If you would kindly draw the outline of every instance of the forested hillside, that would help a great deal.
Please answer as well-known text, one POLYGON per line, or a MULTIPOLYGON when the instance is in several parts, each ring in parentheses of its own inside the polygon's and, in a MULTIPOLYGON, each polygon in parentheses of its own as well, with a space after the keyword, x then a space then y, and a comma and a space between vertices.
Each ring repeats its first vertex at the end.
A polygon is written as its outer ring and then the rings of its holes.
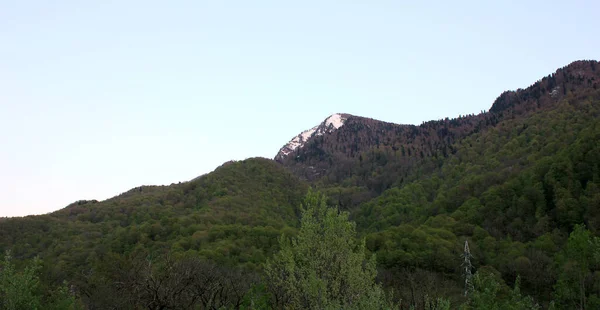
POLYGON ((468 115, 425 122, 419 126, 393 124, 356 116, 350 116, 343 127, 331 134, 314 138, 304 147, 299 149, 280 161, 302 178, 315 181, 325 187, 344 187, 347 193, 352 186, 352 195, 347 195, 346 207, 351 207, 380 194, 388 188, 401 186, 407 182, 417 179, 439 168, 451 155, 456 153, 462 139, 494 127, 505 120, 526 118, 552 109, 569 94, 587 94, 600 88, 600 65, 595 61, 577 61, 543 78, 527 88, 505 92, 499 96, 488 111, 475 115, 468 115))
POLYGON ((111 254, 128 254, 141 250, 160 255, 169 252, 195 256, 232 266, 242 265, 254 271, 276 249, 277 239, 282 233, 293 234, 298 224, 300 202, 308 187, 272 160, 257 158, 238 162, 230 162, 218 168, 213 172, 190 182, 165 186, 142 186, 105 201, 79 201, 59 211, 46 215, 4 219, 0 224, 0 251, 10 250, 15 259, 30 259, 39 254, 44 262, 44 273, 48 280, 59 283, 65 280, 72 281, 91 271, 111 254))
MULTIPOLYGON (((260 158, 227 163, 210 173, 188 182, 166 186, 142 186, 105 201, 80 201, 51 214, 0 220, 0 250, 13 256, 3 264, 2 279, 35 267, 42 283, 31 288, 32 296, 39 296, 39 303, 66 304, 93 309, 129 308, 209 309, 222 307, 235 309, 357 307, 361 302, 370 307, 433 309, 457 308, 474 309, 533 309, 553 307, 560 309, 594 309, 600 307, 600 162, 600 67, 597 61, 577 61, 526 88, 501 94, 486 113, 409 125, 397 125, 351 115, 340 129, 318 137, 279 162, 260 158), (377 285, 368 281, 360 284, 356 277, 376 277, 377 285), (328 199, 313 193, 306 194, 310 187, 328 195, 328 199), (328 291, 327 299, 319 294, 319 290, 328 291), (471 267, 465 271, 465 254, 471 267), (370 288, 362 292, 354 293, 361 286, 370 288), (464 252, 467 241, 471 252, 464 252)), ((0 281, 0 296, 9 296, 8 283, 0 281)))
MULTIPOLYGON (((401 187, 388 190, 373 200, 362 205, 355 213, 355 219, 367 238, 368 248, 378 253, 381 265, 391 272, 399 273, 394 278, 413 277, 422 272, 436 271, 429 283, 438 291, 434 278, 444 274, 454 276, 460 266, 461 243, 469 239, 476 267, 493 267, 507 282, 512 283, 520 275, 522 290, 543 300, 552 300, 556 281, 565 275, 559 256, 576 224, 585 224, 594 234, 599 230, 600 190, 600 92, 591 92, 585 95, 568 95, 552 109, 529 117, 506 120, 489 130, 472 135, 455 145, 456 151, 437 171, 401 187)), ((586 279, 590 293, 600 285, 594 274, 599 265, 587 264, 586 279)), ((396 285, 401 289, 406 283, 401 282, 396 285)))

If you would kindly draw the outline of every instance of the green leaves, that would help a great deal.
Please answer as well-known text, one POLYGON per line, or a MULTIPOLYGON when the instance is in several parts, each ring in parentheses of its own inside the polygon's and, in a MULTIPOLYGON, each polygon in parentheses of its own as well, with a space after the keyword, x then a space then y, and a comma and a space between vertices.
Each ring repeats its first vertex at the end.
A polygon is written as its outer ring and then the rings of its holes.
POLYGON ((80 304, 74 295, 70 291, 67 283, 65 282, 60 286, 50 292, 42 292, 40 288, 40 282, 38 274, 42 266, 41 260, 37 257, 32 260, 22 271, 18 271, 13 263, 11 254, 8 250, 5 255, 3 264, 0 267, 0 309, 13 310, 28 310, 39 309, 58 310, 79 309, 80 304))
POLYGON ((470 296, 469 301, 461 307, 462 309, 483 310, 536 310, 541 308, 536 304, 531 297, 522 295, 520 291, 520 278, 517 278, 514 288, 508 292, 508 288, 498 276, 492 272, 477 272, 474 276, 474 289, 470 296), (501 295, 508 295, 506 297, 501 295))
POLYGON ((0 304, 3 309, 11 310, 24 309, 39 309, 41 301, 37 291, 39 284, 39 280, 37 273, 41 267, 41 263, 40 259, 36 257, 33 261, 31 265, 27 266, 21 273, 17 271, 12 261, 11 253, 7 251, 4 258, 4 262, 0 274, 0 304))
POLYGON ((586 229, 584 225, 576 225, 568 240, 566 248, 557 256, 558 270, 558 280, 555 286, 555 296, 557 303, 561 306, 566 308, 589 309, 600 307, 600 304, 597 295, 592 294, 600 284, 594 274, 598 272, 600 265, 598 254, 600 251, 600 239, 591 235, 590 231, 586 229))
POLYGON ((277 306, 295 309, 381 309, 389 307, 385 300, 385 296, 381 287, 374 282, 377 274, 375 256, 367 259, 365 253, 365 240, 357 241, 355 224, 348 221, 348 213, 326 206, 326 196, 319 193, 309 192, 305 198, 300 230, 298 236, 290 240, 282 236, 280 240, 281 250, 264 267, 277 306))

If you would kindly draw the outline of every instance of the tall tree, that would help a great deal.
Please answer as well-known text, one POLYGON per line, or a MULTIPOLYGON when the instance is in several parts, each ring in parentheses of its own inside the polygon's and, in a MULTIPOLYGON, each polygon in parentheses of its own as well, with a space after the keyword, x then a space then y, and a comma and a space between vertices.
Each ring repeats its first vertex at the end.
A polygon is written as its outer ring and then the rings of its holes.
POLYGON ((348 213, 326 205, 326 197, 319 193, 309 192, 304 200, 300 231, 297 237, 289 240, 282 236, 280 240, 280 250, 265 266, 267 277, 275 296, 275 306, 294 309, 382 309, 391 307, 385 301, 385 294, 380 286, 374 282, 377 273, 375 256, 367 258, 365 252, 365 240, 356 241, 355 223, 348 221, 348 213))
MULTIPOLYGON (((591 295, 590 283, 598 280, 593 277, 594 271, 594 267, 598 265, 598 254, 600 250, 600 240, 596 237, 592 236, 590 231, 586 229, 583 225, 576 225, 568 240, 566 248, 557 256, 557 260, 559 267, 559 277, 555 287, 555 295, 559 305, 566 308, 581 309, 597 309, 600 305, 600 300, 597 295, 591 295)), ((596 288, 599 283, 595 283, 596 288)))

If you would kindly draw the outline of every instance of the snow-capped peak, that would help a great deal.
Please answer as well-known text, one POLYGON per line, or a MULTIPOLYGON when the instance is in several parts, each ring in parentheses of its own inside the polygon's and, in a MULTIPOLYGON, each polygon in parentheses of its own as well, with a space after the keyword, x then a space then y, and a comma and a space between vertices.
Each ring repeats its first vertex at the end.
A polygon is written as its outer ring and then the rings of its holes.
POLYGON ((290 140, 287 144, 282 147, 275 158, 277 159, 281 159, 287 156, 291 153, 299 148, 303 147, 313 136, 318 136, 330 133, 340 128, 344 123, 350 115, 348 114, 343 114, 337 113, 332 115, 327 118, 320 124, 316 126, 302 132, 290 140))
POLYGON ((343 117, 342 114, 333 114, 325 120, 326 126, 328 127, 332 125, 335 129, 337 129, 343 125, 345 120, 347 119, 347 117, 343 117))

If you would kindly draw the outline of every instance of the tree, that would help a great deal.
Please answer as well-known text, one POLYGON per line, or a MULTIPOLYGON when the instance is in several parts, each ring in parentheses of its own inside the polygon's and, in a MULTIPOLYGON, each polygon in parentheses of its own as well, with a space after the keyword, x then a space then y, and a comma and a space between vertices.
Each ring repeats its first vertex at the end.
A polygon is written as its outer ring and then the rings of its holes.
POLYGON ((443 298, 431 299, 427 296, 426 295, 424 309, 427 310, 449 310, 450 308, 450 301, 446 299, 443 298))
POLYGON ((555 295, 559 305, 566 308, 581 309, 596 309, 599 305, 597 296, 593 295, 590 296, 590 288, 588 284, 593 277, 593 266, 597 265, 600 248, 600 240, 596 237, 592 236, 590 231, 586 229, 584 225, 575 225, 573 232, 570 235, 566 247, 563 252, 556 256, 559 266, 559 275, 558 280, 555 286, 555 295))
POLYGON ((197 257, 187 257, 175 258, 167 254, 152 258, 149 253, 139 252, 127 257, 112 256, 110 262, 113 266, 106 266, 107 270, 102 273, 108 276, 98 279, 90 279, 85 288, 86 301, 88 305, 103 308, 119 309, 123 308, 168 309, 239 309, 256 278, 253 274, 244 272, 240 269, 229 268, 205 261, 197 257))
POLYGON ((36 293, 39 283, 39 279, 37 273, 41 267, 41 260, 36 257, 31 265, 26 267, 23 272, 18 272, 15 267, 12 261, 11 251, 7 251, 5 255, 3 267, 0 271, 0 307, 3 309, 13 310, 20 309, 36 309, 40 308, 40 298, 36 293))
POLYGON ((540 308, 530 296, 523 296, 520 291, 520 277, 517 277, 514 288, 507 293, 508 288, 499 277, 496 273, 484 269, 479 271, 473 276, 474 282, 474 289, 469 296, 469 301, 460 308, 464 310, 469 309, 478 310, 476 309, 487 310, 501 309, 512 310, 536 310, 540 308), (503 298, 502 295, 509 295, 503 298))
POLYGON ((365 253, 365 240, 356 241, 355 223, 348 221, 348 213, 326 206, 326 196, 319 193, 309 192, 304 201, 300 230, 297 237, 289 240, 282 236, 280 240, 280 250, 265 266, 266 275, 271 286, 271 291, 274 296, 275 307, 298 309, 379 309, 391 307, 385 301, 385 295, 380 285, 374 283, 377 273, 375 255, 367 259, 365 253))
POLYGON ((0 309, 14 310, 25 309, 29 310, 34 309, 47 309, 51 310, 78 309, 82 308, 79 301, 71 292, 67 283, 65 282, 60 286, 54 289, 52 287, 44 298, 40 291, 40 280, 38 274, 42 266, 42 261, 37 257, 22 271, 18 271, 13 263, 11 252, 7 251, 5 255, 3 264, 0 269, 0 309))

